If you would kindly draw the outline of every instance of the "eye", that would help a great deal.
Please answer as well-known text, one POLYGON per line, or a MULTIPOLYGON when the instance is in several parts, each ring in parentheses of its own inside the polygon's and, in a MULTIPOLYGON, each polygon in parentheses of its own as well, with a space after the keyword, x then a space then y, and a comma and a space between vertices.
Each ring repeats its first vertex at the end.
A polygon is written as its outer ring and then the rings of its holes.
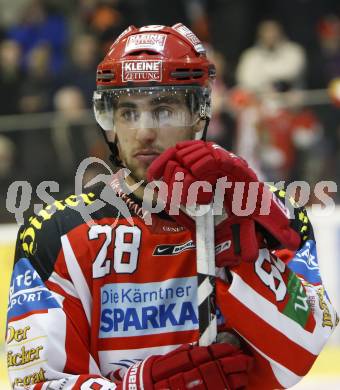
POLYGON ((154 111, 154 117, 159 121, 165 121, 171 119, 173 115, 173 109, 167 106, 158 106, 154 111))
POLYGON ((121 118, 122 119, 127 122, 133 122, 138 120, 139 115, 137 111, 137 110, 130 108, 127 108, 120 110, 119 115, 121 118))

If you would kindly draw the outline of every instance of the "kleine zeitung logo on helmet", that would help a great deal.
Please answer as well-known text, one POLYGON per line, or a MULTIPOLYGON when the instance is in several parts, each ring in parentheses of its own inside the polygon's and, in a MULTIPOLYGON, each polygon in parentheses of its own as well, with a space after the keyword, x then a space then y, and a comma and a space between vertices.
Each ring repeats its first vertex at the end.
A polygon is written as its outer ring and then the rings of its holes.
POLYGON ((205 49, 200 40, 190 29, 181 23, 178 23, 171 27, 175 30, 191 43, 195 49, 198 53, 204 53, 205 49))
POLYGON ((131 60, 129 61, 122 61, 122 82, 133 82, 156 81, 162 81, 162 60, 131 60))
POLYGON ((152 50, 158 52, 163 52, 167 36, 166 34, 154 33, 144 33, 142 34, 131 35, 127 40, 125 49, 125 53, 129 53, 136 50, 152 50))
POLYGON ((141 31, 158 31, 163 29, 167 26, 161 25, 146 25, 148 26, 144 26, 139 29, 141 31))

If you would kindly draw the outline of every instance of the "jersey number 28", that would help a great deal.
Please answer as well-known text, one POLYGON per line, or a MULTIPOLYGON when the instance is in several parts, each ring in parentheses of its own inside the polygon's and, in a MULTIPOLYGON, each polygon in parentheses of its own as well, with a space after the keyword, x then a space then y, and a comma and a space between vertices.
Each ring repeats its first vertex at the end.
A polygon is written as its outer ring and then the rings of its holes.
POLYGON ((107 257, 108 248, 112 241, 114 235, 113 262, 113 267, 116 273, 126 273, 131 274, 136 270, 138 261, 139 250, 141 239, 141 229, 137 226, 132 226, 120 225, 113 230, 111 226, 107 225, 93 225, 89 230, 88 235, 90 240, 98 239, 100 235, 105 235, 105 240, 96 257, 93 264, 93 277, 98 278, 102 277, 110 273, 112 260, 107 257))

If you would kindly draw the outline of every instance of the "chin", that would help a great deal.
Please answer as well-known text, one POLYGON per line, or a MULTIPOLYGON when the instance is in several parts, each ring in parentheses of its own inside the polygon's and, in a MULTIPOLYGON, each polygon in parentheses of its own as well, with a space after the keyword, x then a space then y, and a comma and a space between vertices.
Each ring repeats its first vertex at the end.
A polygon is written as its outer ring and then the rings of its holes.
POLYGON ((139 166, 139 169, 130 169, 133 177, 138 181, 142 180, 147 181, 147 169, 143 169, 141 170, 139 166))
POLYGON ((146 183, 147 181, 147 172, 146 170, 141 172, 141 171, 137 169, 130 169, 131 173, 131 175, 136 182, 138 182, 142 180, 146 183))
POLYGON ((142 166, 135 161, 131 161, 131 163, 130 163, 125 160, 123 160, 123 163, 126 168, 131 172, 130 175, 130 176, 135 182, 139 182, 141 180, 147 182, 147 170, 148 166, 142 166))
POLYGON ((143 174, 139 174, 133 175, 139 180, 137 181, 143 180, 146 184, 147 182, 147 176, 146 172, 143 174))

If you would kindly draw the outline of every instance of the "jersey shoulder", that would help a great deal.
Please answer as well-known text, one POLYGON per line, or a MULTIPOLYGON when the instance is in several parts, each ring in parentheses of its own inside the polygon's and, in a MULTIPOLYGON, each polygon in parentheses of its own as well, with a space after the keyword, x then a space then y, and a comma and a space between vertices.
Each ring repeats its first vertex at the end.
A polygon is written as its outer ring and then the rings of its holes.
POLYGON ((117 223, 117 219, 122 219, 134 216, 134 210, 130 210, 127 205, 128 201, 119 196, 110 186, 101 183, 91 187, 86 191, 80 194, 72 194, 61 200, 56 200, 39 211, 36 215, 32 215, 25 219, 25 224, 19 229, 16 246, 15 263, 22 258, 28 258, 43 280, 47 279, 53 271, 54 265, 62 246, 61 241, 61 237, 82 225, 97 223, 100 224, 102 220, 107 224, 117 223))

